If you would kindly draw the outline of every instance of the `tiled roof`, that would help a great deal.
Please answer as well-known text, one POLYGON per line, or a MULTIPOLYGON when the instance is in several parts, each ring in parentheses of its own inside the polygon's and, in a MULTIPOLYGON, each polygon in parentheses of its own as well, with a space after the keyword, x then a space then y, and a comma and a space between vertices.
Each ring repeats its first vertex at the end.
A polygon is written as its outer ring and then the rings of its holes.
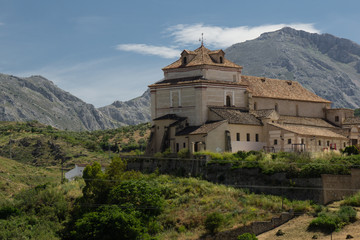
POLYGON ((227 121, 215 121, 213 122, 208 122, 200 126, 191 126, 187 127, 180 131, 176 133, 177 136, 184 135, 193 135, 202 134, 206 134, 215 129, 227 121))
POLYGON ((197 49, 193 51, 185 50, 184 50, 187 54, 195 56, 194 57, 194 58, 184 65, 181 58, 173 63, 163 68, 163 70, 180 68, 196 66, 207 65, 238 68, 242 68, 242 67, 224 58, 223 59, 223 63, 219 63, 215 62, 211 55, 216 54, 218 54, 223 51, 221 50, 212 51, 206 48, 202 45, 197 49))
POLYGON ((334 128, 334 126, 324 120, 320 118, 301 117, 289 116, 283 116, 282 114, 278 120, 278 122, 285 124, 303 125, 310 126, 322 127, 329 128, 334 128))
POLYGON ((278 113, 274 110, 276 109, 264 109, 262 110, 251 110, 253 111, 249 112, 258 118, 267 118, 271 116, 271 114, 276 113, 276 114, 278 113))
POLYGON ((183 118, 184 117, 180 117, 175 114, 168 114, 164 115, 160 117, 153 119, 156 120, 182 120, 183 118))
POLYGON ((229 123, 234 124, 258 125, 262 125, 261 121, 258 119, 253 115, 248 112, 243 110, 244 109, 229 107, 223 107, 211 106, 210 105, 209 110, 213 112, 223 119, 228 121, 229 123))
POLYGON ((292 125, 284 124, 270 123, 268 124, 284 130, 295 133, 300 135, 313 136, 323 137, 334 138, 347 139, 346 137, 332 131, 328 129, 301 125, 292 125))
POLYGON ((234 86, 245 87, 247 86, 241 83, 226 81, 213 80, 209 80, 201 76, 197 76, 195 77, 191 77, 172 79, 168 79, 157 82, 155 84, 149 85, 150 89, 151 87, 160 86, 166 86, 173 85, 178 84, 176 85, 183 84, 190 84, 188 83, 195 84, 199 84, 197 83, 206 84, 214 84, 229 85, 234 86))
POLYGON ((360 124, 360 117, 349 117, 351 118, 346 118, 344 122, 343 121, 343 125, 347 125, 360 124))
POLYGON ((247 76, 242 76, 242 83, 248 85, 248 89, 252 94, 253 97, 260 97, 281 99, 285 99, 303 101, 320 102, 327 103, 331 103, 331 102, 320 97, 301 86, 301 84, 295 81, 281 80, 277 79, 273 79, 261 77, 247 76))

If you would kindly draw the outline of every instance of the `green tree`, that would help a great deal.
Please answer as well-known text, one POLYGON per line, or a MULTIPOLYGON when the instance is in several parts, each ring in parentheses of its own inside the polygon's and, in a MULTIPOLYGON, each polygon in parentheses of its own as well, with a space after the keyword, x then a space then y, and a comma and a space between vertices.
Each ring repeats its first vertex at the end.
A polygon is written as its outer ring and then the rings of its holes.
POLYGON ((86 201, 95 202, 104 202, 104 198, 106 197, 109 190, 109 188, 108 183, 105 178, 105 174, 102 172, 101 165, 97 162, 95 162, 91 165, 86 166, 83 172, 83 178, 85 182, 86 186, 83 188, 83 196, 86 201))
POLYGON ((116 239, 131 240, 142 239, 145 229, 142 225, 141 221, 136 217, 137 213, 133 211, 133 212, 125 211, 117 206, 105 206, 107 207, 102 207, 98 210, 100 211, 92 212, 83 215, 83 217, 76 221, 74 230, 72 233, 72 238, 82 240, 107 240, 116 239))
POLYGON ((133 180, 126 180, 122 182, 111 190, 109 197, 110 203, 114 204, 118 204, 121 206, 125 204, 132 204, 133 208, 138 210, 143 213, 143 216, 146 217, 156 216, 161 213, 164 205, 164 200, 161 195, 160 188, 156 186, 152 186, 144 180, 140 179, 133 180))

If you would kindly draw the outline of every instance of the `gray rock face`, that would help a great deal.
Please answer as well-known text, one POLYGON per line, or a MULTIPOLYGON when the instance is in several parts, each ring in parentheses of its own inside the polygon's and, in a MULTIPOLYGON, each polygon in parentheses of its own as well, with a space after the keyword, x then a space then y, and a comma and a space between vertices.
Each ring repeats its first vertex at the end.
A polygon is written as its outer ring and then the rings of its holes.
POLYGON ((360 108, 360 45, 349 40, 340 38, 327 34, 313 34, 288 28, 284 28, 278 31, 262 34, 259 38, 234 45, 225 50, 228 59, 244 67, 242 74, 298 81, 305 87, 320 96, 333 102, 334 107, 360 108))
POLYGON ((28 78, 21 78, 9 75, 0 74, 0 121, 23 121, 36 120, 44 124, 50 125, 61 129, 65 129, 77 131, 86 130, 96 130, 100 129, 113 128, 121 125, 121 123, 116 122, 104 115, 92 105, 84 102, 71 94, 60 89, 50 81, 40 76, 32 76, 28 78))
POLYGON ((141 96, 125 102, 116 101, 112 104, 98 109, 101 113, 111 119, 131 125, 134 125, 151 121, 150 110, 150 91, 148 90, 141 96))

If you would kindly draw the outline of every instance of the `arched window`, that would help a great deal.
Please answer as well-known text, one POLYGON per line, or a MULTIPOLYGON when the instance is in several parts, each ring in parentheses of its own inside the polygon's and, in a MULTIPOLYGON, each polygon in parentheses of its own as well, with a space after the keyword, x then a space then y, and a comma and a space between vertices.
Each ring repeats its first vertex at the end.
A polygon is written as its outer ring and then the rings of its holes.
POLYGON ((223 58, 224 57, 220 56, 220 63, 223 63, 223 58))
POLYGON ((230 96, 226 96, 226 105, 227 107, 231 107, 231 97, 230 96))

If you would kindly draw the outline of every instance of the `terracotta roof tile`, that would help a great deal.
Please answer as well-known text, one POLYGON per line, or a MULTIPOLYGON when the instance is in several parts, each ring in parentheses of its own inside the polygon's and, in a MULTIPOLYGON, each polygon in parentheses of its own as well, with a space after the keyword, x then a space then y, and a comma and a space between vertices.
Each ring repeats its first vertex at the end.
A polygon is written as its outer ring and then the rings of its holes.
POLYGON ((228 121, 229 123, 234 124, 259 125, 262 125, 261 121, 255 117, 255 116, 244 110, 239 108, 225 107, 209 106, 209 110, 213 112, 223 119, 228 121))
POLYGON ((180 68, 197 66, 206 65, 220 66, 225 67, 242 68, 242 67, 230 61, 225 58, 223 58, 223 63, 218 63, 213 60, 210 55, 222 53, 222 50, 211 51, 202 45, 197 49, 193 51, 185 50, 184 50, 187 54, 194 55, 194 58, 190 60, 187 64, 184 65, 182 61, 182 57, 173 63, 163 68, 163 70, 180 68))
POLYGON ((177 136, 182 135, 193 135, 202 134, 206 134, 215 129, 227 121, 215 121, 213 122, 208 122, 200 126, 190 126, 185 128, 177 133, 176 134, 177 136))
POLYGON ((284 130, 295 133, 301 135, 312 136, 325 137, 334 138, 347 139, 345 136, 341 135, 330 130, 325 128, 321 128, 308 126, 300 125, 276 124, 278 123, 270 123, 268 124, 284 130))
POLYGON ((335 128, 335 126, 331 124, 320 118, 301 117, 289 116, 284 116, 282 114, 278 120, 279 123, 288 124, 301 125, 312 126, 328 128, 335 128))
POLYGON ((248 84, 248 89, 252 94, 253 97, 260 97, 281 99, 285 99, 303 101, 320 102, 327 103, 331 103, 331 102, 320 97, 308 90, 301 86, 301 84, 295 81, 282 80, 251 76, 242 76, 242 83, 248 84))
POLYGON ((343 123, 343 125, 347 125, 360 124, 360 117, 349 117, 348 119, 347 117, 343 123))
POLYGON ((271 116, 271 114, 276 113, 276 114, 278 113, 274 110, 276 109, 265 109, 261 110, 254 110, 249 112, 255 116, 255 117, 260 118, 267 118, 271 116))

